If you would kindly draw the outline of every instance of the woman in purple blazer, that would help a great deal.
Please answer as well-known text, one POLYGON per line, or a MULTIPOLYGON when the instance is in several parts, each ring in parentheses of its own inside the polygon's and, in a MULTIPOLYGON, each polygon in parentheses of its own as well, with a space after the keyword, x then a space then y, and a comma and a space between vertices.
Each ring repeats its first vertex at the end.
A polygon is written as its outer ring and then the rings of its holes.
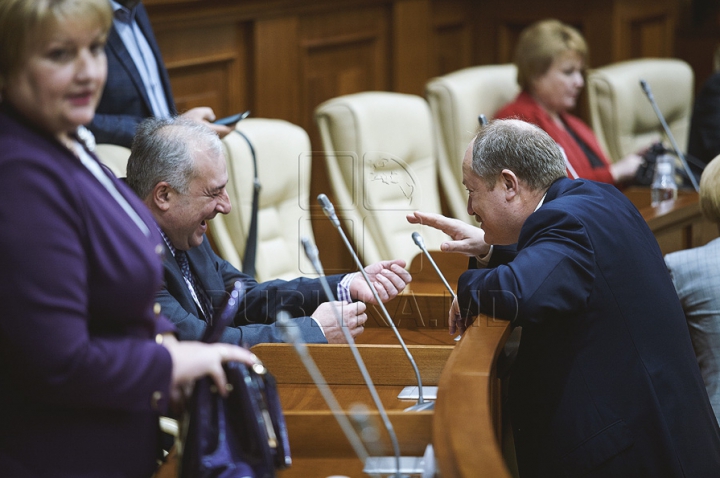
POLYGON ((103 47, 113 14, 106 0, 3 0, 0 8, 0 304, 0 475, 16 477, 149 477, 155 470, 159 439, 158 416, 181 397, 182 390, 200 376, 210 374, 224 392, 223 361, 236 360, 252 363, 255 359, 248 351, 228 344, 177 343, 172 326, 154 305, 153 300, 162 282, 162 240, 150 214, 129 189, 102 168, 84 140, 82 125, 91 121, 107 75, 103 47))

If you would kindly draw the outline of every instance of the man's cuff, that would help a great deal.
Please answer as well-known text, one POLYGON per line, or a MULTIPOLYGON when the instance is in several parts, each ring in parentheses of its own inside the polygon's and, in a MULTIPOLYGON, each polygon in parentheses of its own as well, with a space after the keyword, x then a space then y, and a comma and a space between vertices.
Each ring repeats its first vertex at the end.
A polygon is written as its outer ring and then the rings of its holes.
POLYGON ((492 256, 493 250, 493 245, 490 245, 490 249, 489 249, 488 253, 483 256, 475 256, 477 263, 477 267, 480 268, 486 268, 488 265, 492 256))
POLYGON ((326 337, 326 335, 324 329, 321 325, 314 317, 310 316, 310 317, 320 329, 324 337, 326 337))
POLYGON ((337 297, 339 301, 343 301, 349 303, 353 301, 350 292, 350 284, 355 278, 359 272, 355 272, 357 273, 346 274, 338 284, 337 289, 337 297))

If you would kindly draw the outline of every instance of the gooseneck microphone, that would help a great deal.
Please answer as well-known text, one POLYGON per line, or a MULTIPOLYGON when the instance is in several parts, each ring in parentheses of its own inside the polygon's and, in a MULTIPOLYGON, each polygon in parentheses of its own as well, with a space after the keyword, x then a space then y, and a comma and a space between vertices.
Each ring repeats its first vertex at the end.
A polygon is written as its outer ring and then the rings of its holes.
POLYGON ((450 292, 453 302, 457 298, 455 293, 438 267, 436 263, 430 254, 426 247, 423 239, 421 235, 417 232, 412 232, 412 238, 415 243, 421 250, 425 255, 430 262, 446 288, 450 292))
POLYGON ((306 345, 297 327, 292 324, 290 314, 285 310, 278 312, 276 321, 285 342, 292 344, 314 383, 317 387, 334 416, 357 456, 364 465, 367 461, 368 455, 367 451, 352 425, 343 411, 319 369, 308 352, 306 345))
POLYGON ((422 383, 421 377, 418 368, 414 359, 401 336, 383 303, 380 299, 374 286, 367 275, 359 258, 350 243, 341 226, 332 204, 325 194, 319 194, 318 200, 325 214, 331 221, 338 231, 344 243, 354 260, 381 310, 386 321, 390 326, 410 363, 415 373, 418 386, 418 401, 416 405, 407 410, 421 410, 430 408, 434 405, 431 401, 429 405, 424 399, 422 383))
MULTIPOLYGON (((336 319, 347 342, 357 365, 370 392, 373 401, 379 413, 390 438, 394 452, 396 464, 396 473, 399 478, 400 471, 400 452, 398 440, 391 422, 388 416, 356 345, 354 340, 347 327, 343 326, 343 322, 342 315, 337 307, 333 307, 336 319)), ((311 243, 306 237, 302 237, 301 242, 306 254, 318 275, 323 289, 329 301, 335 301, 334 295, 329 285, 319 258, 317 247, 311 243)))
POLYGON ((696 192, 699 192, 699 187, 693 172, 689 168, 685 157, 678 145, 667 123, 654 98, 654 96, 648 84, 644 79, 640 79, 640 85, 651 104, 661 124, 685 170, 696 192))
MULTIPOLYGON (((457 300, 457 297, 455 293, 448 283, 444 276, 439 269, 437 265, 432 257, 426 247, 423 239, 421 235, 417 232, 413 232, 412 235, 413 240, 429 260, 438 275, 446 288, 450 293, 453 301, 457 300)), ((457 335, 454 340, 457 342, 461 339, 461 335, 457 335)))
MULTIPOLYGON (((446 288, 450 293, 453 300, 454 301, 458 299, 454 291, 449 284, 432 257, 426 247, 423 239, 421 235, 417 232, 412 232, 412 238, 416 245, 418 246, 428 259, 436 272, 440 278, 446 288)), ((461 335, 457 335, 454 340, 457 342, 461 339, 461 335)))

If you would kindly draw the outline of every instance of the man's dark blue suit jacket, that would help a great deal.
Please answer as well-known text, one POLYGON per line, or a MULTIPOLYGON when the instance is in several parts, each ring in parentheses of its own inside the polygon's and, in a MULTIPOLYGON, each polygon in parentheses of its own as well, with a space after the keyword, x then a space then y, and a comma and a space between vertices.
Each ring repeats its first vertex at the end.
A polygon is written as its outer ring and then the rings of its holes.
MULTIPOLYGON (((109 32, 107 43, 105 48, 108 70, 107 82, 93 121, 88 126, 95 136, 97 143, 107 143, 130 147, 138 124, 144 119, 153 116, 148 96, 140 75, 133 61, 116 30, 113 26, 109 32)), ((146 11, 143 5, 139 4, 136 8, 135 18, 154 54, 158 67, 160 78, 171 114, 176 112, 168 74, 165 66, 146 11)))
POLYGON ((720 477, 720 435, 692 348, 685 317, 656 240, 638 211, 615 187, 590 181, 561 179, 550 186, 542 206, 528 218, 522 228, 514 258, 500 247, 489 268, 466 271, 460 278, 458 294, 462 308, 510 320, 523 329, 517 357, 510 376, 509 398, 520 477, 598 476, 617 477, 720 477))
MULTIPOLYGON (((222 304, 227 292, 237 280, 244 281, 247 293, 235 320, 234 327, 228 327, 221 338, 222 342, 251 346, 260 343, 282 342, 281 330, 274 323, 280 309, 288 311, 294 319, 294 324, 299 327, 305 341, 311 343, 327 343, 319 326, 310 316, 320 304, 328 301, 317 279, 300 278, 290 281, 276 280, 259 283, 249 276, 239 271, 228 262, 216 255, 206 238, 200 246, 190 249, 187 253, 191 268, 216 308, 222 304)), ((166 250, 164 262, 165 285, 157 297, 164 315, 174 323, 180 340, 199 340, 205 331, 206 325, 183 277, 180 268, 172 254, 166 250)), ((327 276, 331 290, 335 291, 343 275, 327 276)))

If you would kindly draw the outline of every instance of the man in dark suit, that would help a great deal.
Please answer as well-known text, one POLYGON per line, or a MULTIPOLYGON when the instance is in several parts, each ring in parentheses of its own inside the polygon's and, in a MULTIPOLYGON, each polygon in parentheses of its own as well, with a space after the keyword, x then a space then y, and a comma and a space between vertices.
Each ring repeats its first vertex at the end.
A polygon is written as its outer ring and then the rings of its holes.
MULTIPOLYGON (((111 0, 114 13, 113 24, 109 32, 105 50, 107 58, 108 75, 106 85, 94 118, 88 127, 93 133, 97 143, 107 143, 130 147, 138 124, 144 119, 153 116, 163 118, 177 114, 168 75, 146 11, 140 0, 111 0)), ((196 107, 184 112, 183 116, 205 123, 221 137, 229 133, 231 128, 210 123, 216 119, 213 110, 208 107, 196 107)))
MULTIPOLYGON (((360 334, 367 319, 364 302, 350 302, 356 300, 373 302, 371 291, 360 274, 336 275, 328 277, 331 289, 337 292, 338 302, 329 303, 318 279, 299 278, 291 281, 276 280, 260 283, 239 271, 215 254, 205 238, 207 222, 218 213, 227 214, 231 207, 225 188, 228 178, 222 147, 217 135, 201 124, 184 118, 164 119, 151 118, 139 125, 127 169, 127 182, 151 210, 163 234, 166 245, 164 260, 165 285, 157 297, 163 313, 175 323, 179 338, 183 340, 196 340, 201 337, 216 306, 220 304, 230 286, 239 279, 246 284, 246 295, 233 326, 226 329, 221 341, 251 346, 258 343, 283 341, 279 329, 273 324, 280 309, 289 311, 307 342, 345 343, 345 338, 336 319, 335 307, 340 307, 343 324, 354 337, 360 334)), ((378 262, 365 269, 383 301, 395 297, 411 279, 402 260, 378 262)))
POLYGON ((454 238, 442 248, 477 257, 481 267, 463 273, 458 283, 458 299, 450 311, 451 333, 465 330, 479 312, 505 319, 523 328, 518 353, 509 378, 509 402, 520 477, 679 477, 720 476, 720 435, 694 355, 684 315, 655 238, 636 209, 616 188, 591 181, 567 179, 561 151, 548 135, 535 126, 516 120, 497 120, 481 130, 468 148, 463 164, 463 178, 469 194, 468 210, 481 224, 481 229, 442 216, 417 213, 407 219, 440 228, 454 238))
POLYGON ((698 94, 693 107, 688 144, 688 155, 698 159, 703 166, 707 164, 720 153, 720 71, 710 76, 706 81, 698 94))

